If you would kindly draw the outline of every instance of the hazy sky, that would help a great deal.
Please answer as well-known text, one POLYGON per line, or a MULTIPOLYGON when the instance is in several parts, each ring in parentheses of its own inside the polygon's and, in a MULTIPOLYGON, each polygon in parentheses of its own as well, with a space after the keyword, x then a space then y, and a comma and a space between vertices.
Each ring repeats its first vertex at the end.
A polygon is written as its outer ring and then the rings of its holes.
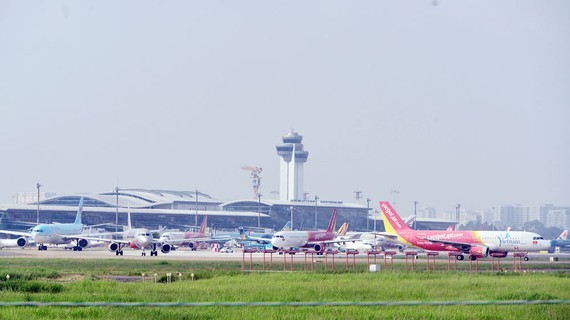
POLYGON ((400 211, 412 210, 414 201, 443 210, 453 210, 457 202, 470 209, 482 209, 506 203, 570 205, 570 1, 142 1, 0 1, 0 203, 10 203, 14 192, 35 191, 36 181, 44 184, 43 191, 64 193, 111 191, 115 187, 199 190, 224 200, 251 197, 250 175, 239 166, 248 165, 263 167, 261 193, 270 199, 272 190, 278 190, 279 160, 274 147, 292 127, 302 135, 309 158, 305 166, 305 190, 324 199, 351 201, 357 188, 378 207, 378 200, 395 200, 391 190, 399 190, 396 200, 400 211))

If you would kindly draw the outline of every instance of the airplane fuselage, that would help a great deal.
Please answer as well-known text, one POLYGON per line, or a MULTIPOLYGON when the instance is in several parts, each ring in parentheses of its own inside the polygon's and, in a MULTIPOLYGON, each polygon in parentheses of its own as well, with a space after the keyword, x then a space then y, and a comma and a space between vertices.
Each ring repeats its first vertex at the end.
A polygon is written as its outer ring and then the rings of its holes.
POLYGON ((303 248, 312 246, 312 244, 322 242, 333 240, 335 237, 335 232, 319 231, 279 231, 272 236, 271 242, 274 247, 279 248, 303 248))
POLYGON ((519 231, 418 231, 406 231, 402 230, 397 233, 400 240, 411 245, 427 250, 440 251, 458 251, 467 252, 469 249, 463 250, 451 245, 429 240, 435 240, 455 242, 468 244, 472 246, 484 246, 488 248, 490 252, 538 251, 543 250, 547 250, 550 246, 550 241, 544 239, 539 235, 535 233, 519 231))
POLYGON ((31 236, 34 241, 39 244, 47 243, 52 244, 67 244, 71 242, 71 239, 63 237, 70 235, 77 235, 81 233, 83 229, 83 224, 69 223, 71 224, 65 223, 67 224, 42 224, 38 225, 32 229, 31 236))

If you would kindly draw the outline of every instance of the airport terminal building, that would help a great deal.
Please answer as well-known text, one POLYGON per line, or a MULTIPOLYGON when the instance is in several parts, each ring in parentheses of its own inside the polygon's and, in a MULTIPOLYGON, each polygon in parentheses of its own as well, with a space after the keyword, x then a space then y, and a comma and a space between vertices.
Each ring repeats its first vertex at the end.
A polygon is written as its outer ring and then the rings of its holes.
POLYGON ((89 194, 74 194, 53 197, 40 201, 39 207, 37 201, 25 204, 6 204, 0 205, 0 229, 25 230, 36 223, 39 209, 39 223, 47 223, 58 222, 63 223, 72 222, 75 218, 81 196, 84 200, 83 217, 82 222, 87 225, 105 225, 110 230, 114 229, 116 220, 119 226, 127 226, 127 213, 131 212, 131 220, 133 227, 144 227, 155 229, 164 226, 183 229, 200 224, 204 215, 208 215, 208 227, 221 228, 234 228, 238 226, 250 226, 257 225, 258 219, 266 219, 267 215, 256 212, 236 212, 222 211, 220 207, 221 201, 207 194, 191 191, 151 190, 139 189, 121 189, 117 192, 108 192, 89 194))

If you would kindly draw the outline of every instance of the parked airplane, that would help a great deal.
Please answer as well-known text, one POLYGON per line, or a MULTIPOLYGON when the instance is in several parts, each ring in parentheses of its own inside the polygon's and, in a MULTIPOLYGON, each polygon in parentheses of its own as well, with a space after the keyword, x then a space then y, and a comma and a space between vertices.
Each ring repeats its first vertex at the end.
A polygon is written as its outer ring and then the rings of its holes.
POLYGON ((336 234, 334 229, 337 213, 336 208, 332 214, 328 227, 325 231, 280 231, 274 234, 271 240, 274 250, 282 249, 301 248, 313 248, 316 252, 321 252, 325 250, 327 243, 328 245, 339 241, 335 240, 336 234))
POLYGON ((166 254, 171 251, 171 245, 167 243, 161 244, 158 239, 154 239, 150 230, 146 228, 132 228, 130 211, 128 214, 128 225, 125 231, 118 233, 123 235, 123 240, 111 239, 108 247, 109 251, 113 252, 117 255, 123 255, 123 248, 128 245, 130 247, 134 249, 142 249, 141 256, 146 256, 146 252, 145 249, 150 249, 151 256, 158 256, 157 247, 160 247, 161 252, 166 254))
POLYGON ((193 252, 197 249, 200 242, 204 242, 212 239, 205 236, 205 232, 207 224, 207 216, 204 216, 200 229, 196 232, 176 232, 172 231, 163 233, 157 241, 164 244, 169 244, 174 251, 174 245, 187 245, 193 252))
MULTIPOLYGON (((468 254, 470 259, 474 260, 485 257, 489 255, 496 257, 503 257, 507 256, 508 252, 519 252, 547 250, 550 246, 550 241, 546 240, 541 236, 535 233, 519 231, 471 231, 467 230, 453 231, 415 230, 408 227, 387 201, 380 201, 380 207, 387 234, 397 234, 397 238, 411 246, 415 246, 426 250, 441 251, 453 251, 468 254)), ((463 255, 458 255, 457 260, 464 260, 463 255)))
MULTIPOLYGON (((251 243, 254 242, 258 244, 262 244, 265 249, 273 249, 272 240, 274 234, 264 234, 259 236, 247 234, 241 227, 240 229, 240 238, 244 243, 244 248, 248 247, 252 247, 251 243)), ((343 223, 339 229, 336 235, 345 235, 348 228, 348 223, 343 223)), ((288 221, 280 231, 291 231, 291 223, 292 222, 288 221)), ((260 247, 259 245, 254 247, 260 247)))
POLYGON ((75 251, 80 251, 89 245, 88 235, 82 234, 84 226, 81 222, 83 207, 83 198, 80 198, 79 206, 75 220, 73 223, 63 223, 39 224, 32 228, 30 232, 24 232, 5 230, 0 230, 1 233, 16 235, 21 236, 16 240, 16 244, 21 247, 26 247, 29 243, 29 239, 31 239, 37 244, 38 250, 42 251, 47 250, 46 244, 52 244, 56 245, 63 244, 68 244, 75 241, 75 246, 71 247, 75 251))
MULTIPOLYGON (((341 250, 375 250, 379 249, 383 251, 389 248, 397 249, 401 252, 406 246, 405 244, 392 237, 386 237, 384 233, 370 232, 346 232, 342 236, 340 232, 336 239, 343 241, 336 244, 341 250)), ((408 220, 404 222, 409 225, 408 220)))

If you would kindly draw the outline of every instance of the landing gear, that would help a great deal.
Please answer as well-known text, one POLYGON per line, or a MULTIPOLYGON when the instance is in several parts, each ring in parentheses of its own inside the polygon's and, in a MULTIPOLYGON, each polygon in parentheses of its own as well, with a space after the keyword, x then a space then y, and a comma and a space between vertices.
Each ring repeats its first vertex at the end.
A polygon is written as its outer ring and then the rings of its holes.
POLYGON ((527 256, 526 255, 523 259, 525 260, 523 261, 529 261, 529 257, 527 256))
POLYGON ((117 256, 120 256, 118 255, 123 256, 123 251, 122 250, 119 250, 115 251, 115 252, 117 256))
POLYGON ((83 248, 80 246, 75 246, 71 249, 74 251, 82 251, 83 248))
POLYGON ((47 246, 41 244, 39 245, 38 246, 38 250, 41 251, 45 251, 47 250, 47 246))
POLYGON ((464 256, 462 255, 458 255, 457 254, 456 259, 460 261, 464 260, 464 256))
POLYGON ((477 257, 475 256, 470 255, 469 258, 472 262, 473 261, 477 260, 477 257))

